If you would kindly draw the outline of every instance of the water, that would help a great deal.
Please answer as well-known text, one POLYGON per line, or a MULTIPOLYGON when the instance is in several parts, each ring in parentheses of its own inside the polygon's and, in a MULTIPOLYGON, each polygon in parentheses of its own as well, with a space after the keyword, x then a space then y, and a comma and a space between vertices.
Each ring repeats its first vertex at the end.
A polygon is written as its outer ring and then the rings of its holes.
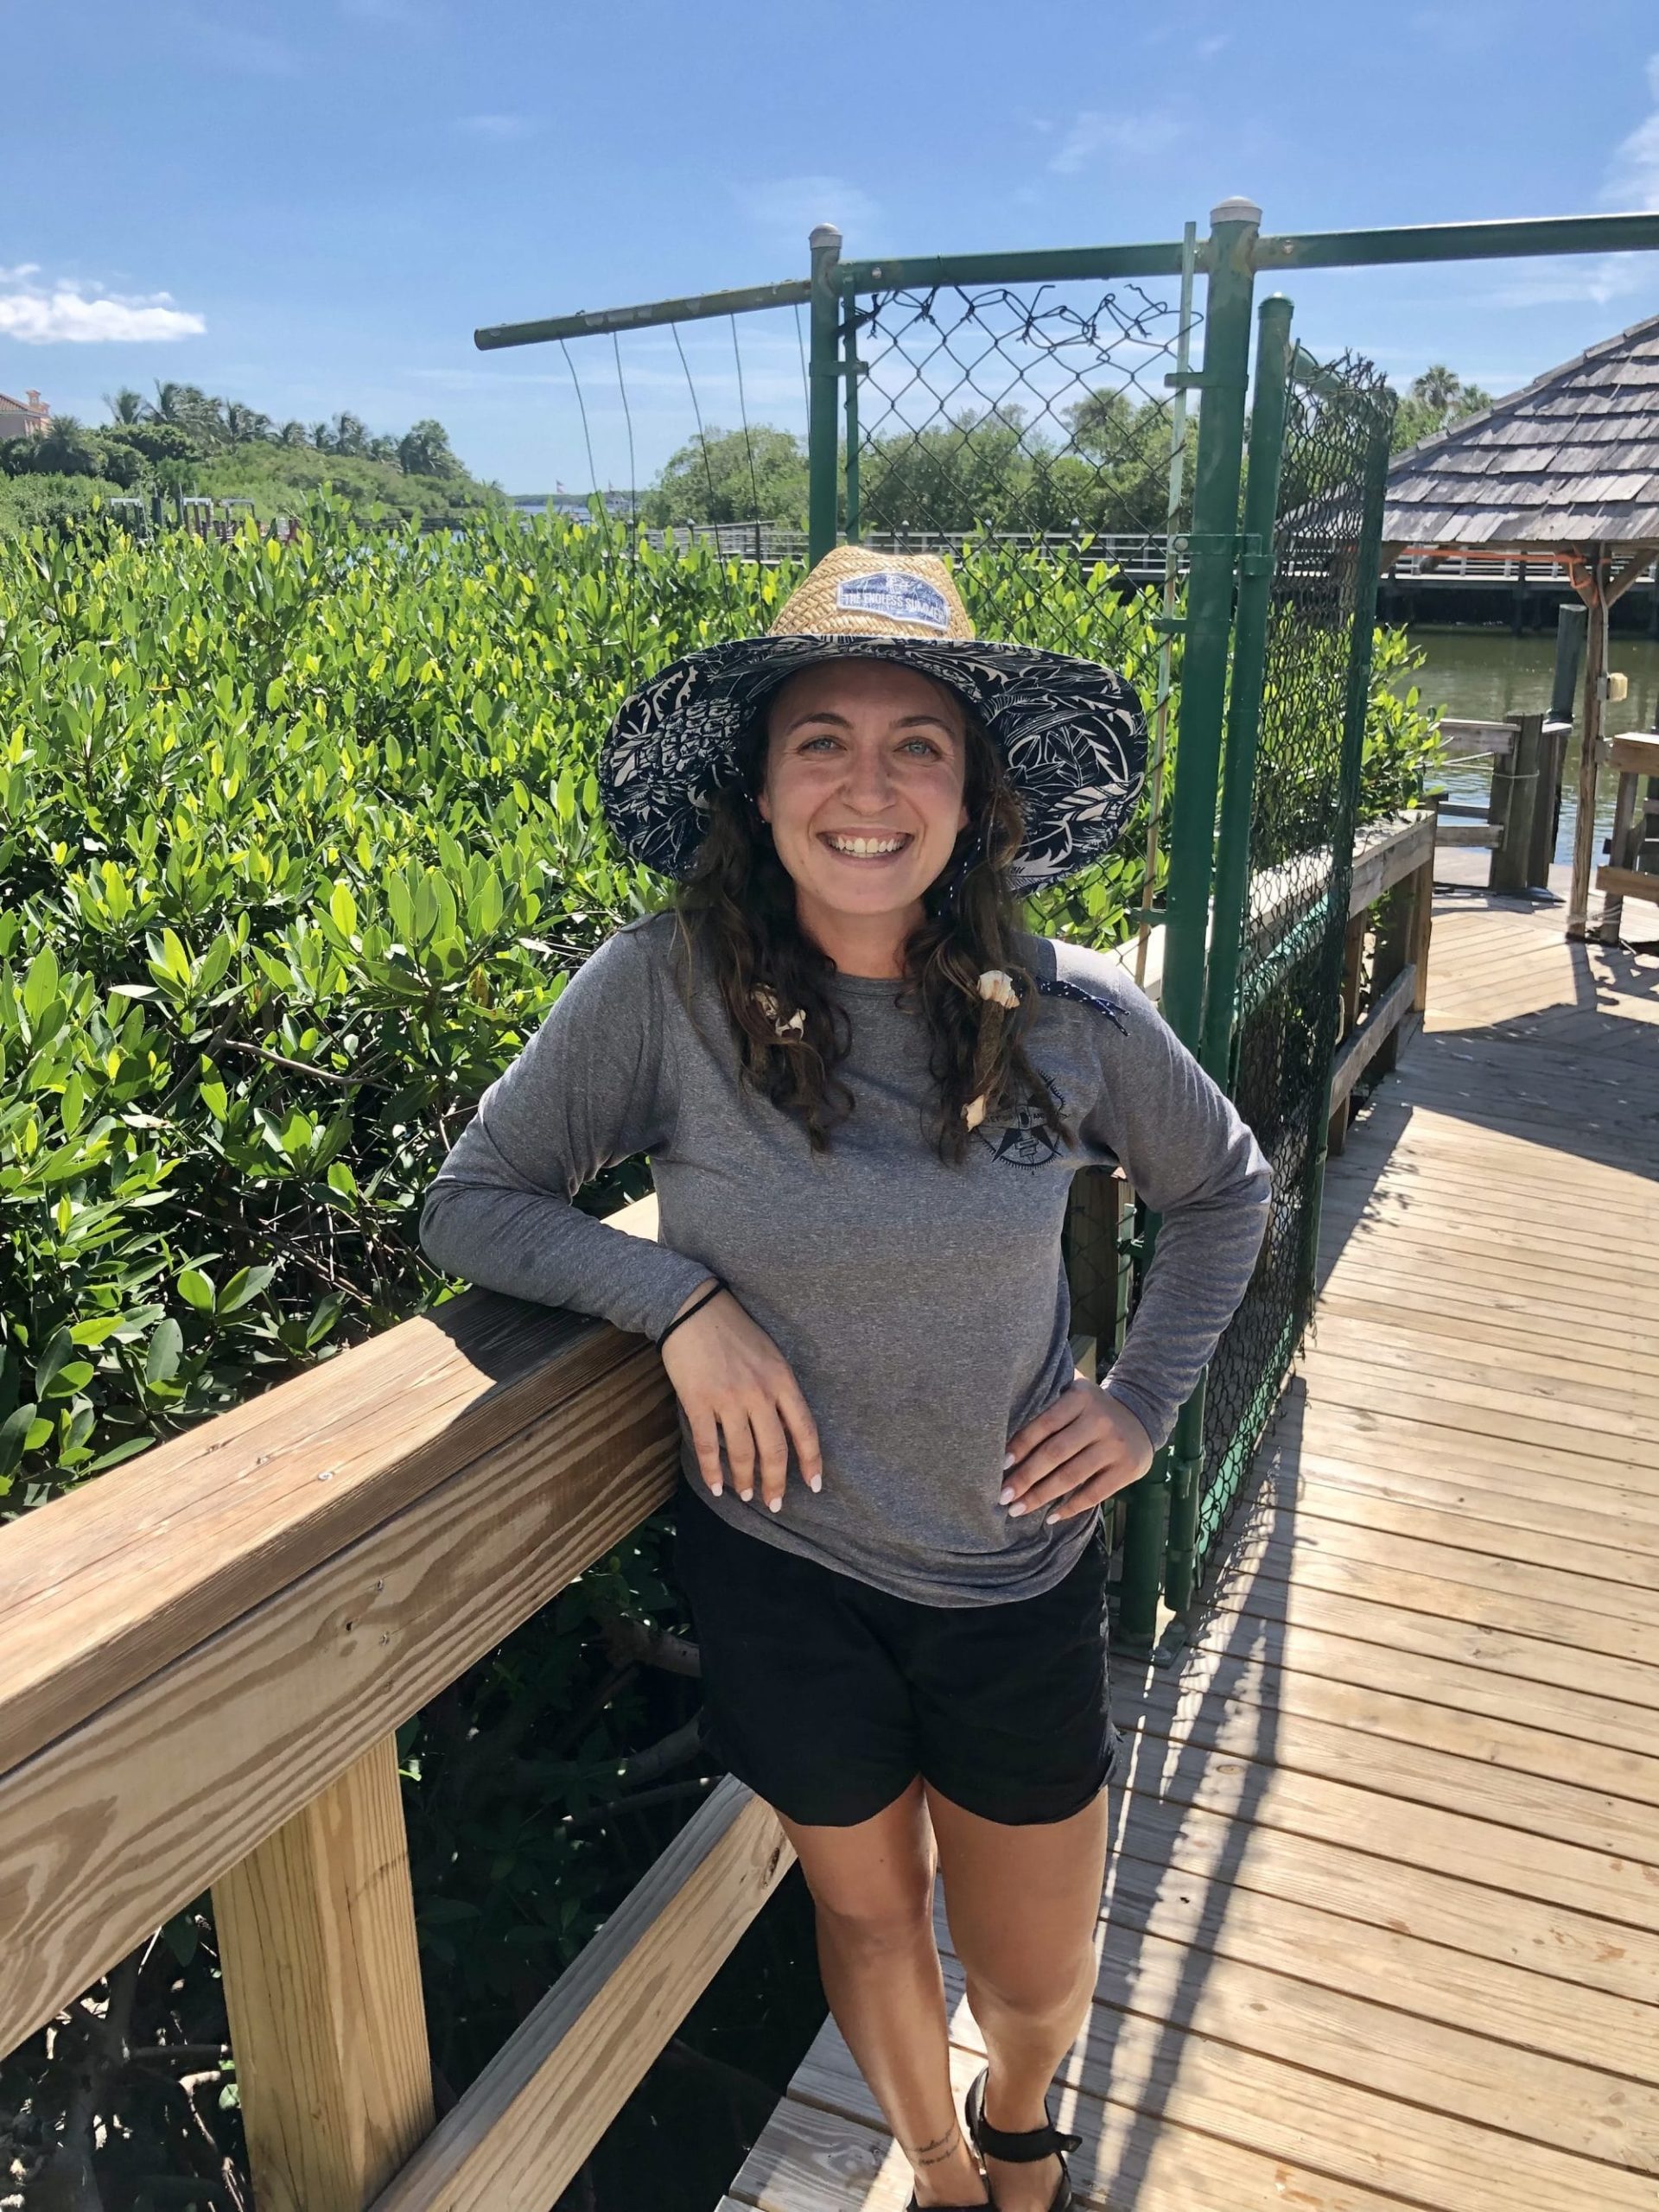
MULTIPOLYGON (((1411 642, 1427 656, 1425 667, 1414 677, 1423 702, 1458 719, 1499 721, 1512 714, 1548 710, 1553 687, 1554 634, 1521 636, 1500 629, 1439 629, 1427 626, 1410 629, 1411 642)), ((1629 697, 1607 708, 1605 733, 1608 737, 1659 729, 1659 641, 1613 632, 1609 666, 1629 677, 1629 697)), ((1490 794, 1491 763, 1490 759, 1442 761, 1429 774, 1430 785, 1444 786, 1455 803, 1485 804, 1490 794)), ((1554 860, 1571 862, 1580 762, 1579 733, 1575 730, 1569 744, 1563 779, 1563 798, 1554 860)), ((1618 779, 1605 770, 1598 779, 1597 818, 1598 842, 1611 829, 1618 779)))

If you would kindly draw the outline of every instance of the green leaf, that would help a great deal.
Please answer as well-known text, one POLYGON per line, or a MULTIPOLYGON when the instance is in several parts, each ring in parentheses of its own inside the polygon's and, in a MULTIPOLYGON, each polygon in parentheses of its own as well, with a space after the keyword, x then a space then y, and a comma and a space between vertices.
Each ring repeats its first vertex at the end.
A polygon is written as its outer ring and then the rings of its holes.
POLYGON ((38 1395, 44 1396, 50 1393, 54 1380, 71 1358, 75 1347, 72 1330, 65 1325, 53 1332, 35 1365, 35 1383, 38 1395))
POLYGON ((99 1346, 124 1325, 127 1317, 118 1313, 92 1318, 75 1323, 71 1326, 70 1334, 76 1346, 92 1348, 99 1346))
POLYGON ((25 1440, 36 1421, 37 1407, 31 1402, 19 1405, 0 1426, 0 1477, 9 1476, 21 1461, 25 1447, 25 1440))
POLYGON ((38 1023, 58 994, 60 974, 57 962, 51 947, 48 944, 38 952, 25 976, 22 995, 24 1009, 32 1026, 38 1023))
POLYGON ((178 1278, 177 1285, 180 1294, 189 1305, 199 1311, 211 1313, 215 1310, 216 1299, 214 1286, 210 1277, 201 1271, 193 1268, 183 1270, 178 1278))
POLYGON ((229 1279, 219 1294, 214 1310, 221 1317, 238 1311, 263 1291, 274 1277, 276 1269, 268 1264, 241 1268, 229 1279))
POLYGON ((159 1324, 151 1338, 145 1363, 145 1382, 150 1389, 169 1382, 176 1372, 182 1355, 182 1333, 178 1322, 169 1316, 159 1324))
POLYGON ((58 1398, 70 1396, 83 1388, 91 1380, 94 1371, 92 1363, 84 1360, 70 1360, 54 1374, 49 1385, 41 1386, 42 1398, 58 1398))
POLYGON ((355 936, 358 924, 358 912, 355 900, 348 887, 343 882, 337 882, 334 887, 329 900, 329 912, 336 925, 345 936, 355 936))

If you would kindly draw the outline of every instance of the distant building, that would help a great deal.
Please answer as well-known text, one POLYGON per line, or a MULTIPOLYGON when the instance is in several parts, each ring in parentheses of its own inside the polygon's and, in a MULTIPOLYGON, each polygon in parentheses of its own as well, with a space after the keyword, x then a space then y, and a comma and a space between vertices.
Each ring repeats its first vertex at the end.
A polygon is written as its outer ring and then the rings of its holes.
POLYGON ((30 388, 22 402, 0 391, 0 441, 44 435, 51 423, 50 405, 42 401, 39 391, 30 388))

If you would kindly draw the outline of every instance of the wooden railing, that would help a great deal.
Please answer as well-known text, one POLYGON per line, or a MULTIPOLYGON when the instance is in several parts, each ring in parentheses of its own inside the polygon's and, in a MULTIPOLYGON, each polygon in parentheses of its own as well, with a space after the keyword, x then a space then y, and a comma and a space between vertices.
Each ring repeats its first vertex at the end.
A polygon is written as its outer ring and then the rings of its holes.
POLYGON ((1605 758, 1618 777, 1613 821, 1609 841, 1609 864, 1596 870, 1594 884, 1605 896, 1599 931, 1604 938, 1617 938, 1625 897, 1659 904, 1659 734, 1630 735, 1612 741, 1605 747, 1605 758))
POLYGON ((1452 755, 1489 755, 1492 760, 1491 794, 1484 807, 1440 801, 1438 841, 1441 846, 1482 846, 1492 852, 1489 887, 1502 893, 1522 893, 1530 886, 1547 887, 1558 817, 1567 742, 1573 725, 1531 713, 1497 721, 1443 719, 1439 727, 1452 755))
MULTIPOLYGON (((789 1847, 769 1809, 725 1782, 455 2107, 435 2127, 394 1738, 396 1728, 621 1539, 671 1493, 679 1448, 672 1394, 654 1346, 603 1323, 472 1293, 283 1385, 10 1526, 0 1536, 0 2052, 11 2049, 211 1885, 251 2166, 260 2212, 544 2212, 586 2156, 789 1865, 789 1847)), ((611 1218, 649 1235, 652 1204, 611 1218)))
POLYGON ((1388 1073, 1422 1020, 1426 1007, 1437 822, 1433 806, 1365 826, 1357 833, 1345 947, 1340 1030, 1332 1071, 1327 1152, 1340 1153, 1352 1114, 1354 1087, 1366 1072, 1388 1073), (1389 901, 1380 926, 1375 928, 1369 1002, 1362 1014, 1360 1007, 1366 937, 1374 931, 1373 909, 1398 886, 1402 894, 1389 901))

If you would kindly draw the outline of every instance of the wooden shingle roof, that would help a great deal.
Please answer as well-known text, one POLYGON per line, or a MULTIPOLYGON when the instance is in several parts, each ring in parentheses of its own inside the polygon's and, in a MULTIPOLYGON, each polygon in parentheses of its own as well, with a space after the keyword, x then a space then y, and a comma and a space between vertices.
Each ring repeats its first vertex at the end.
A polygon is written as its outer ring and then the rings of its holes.
POLYGON ((1465 422, 1397 456, 1389 469, 1383 536, 1392 544, 1557 547, 1601 543, 1610 546, 1659 544, 1659 320, 1657 316, 1632 326, 1465 422))

